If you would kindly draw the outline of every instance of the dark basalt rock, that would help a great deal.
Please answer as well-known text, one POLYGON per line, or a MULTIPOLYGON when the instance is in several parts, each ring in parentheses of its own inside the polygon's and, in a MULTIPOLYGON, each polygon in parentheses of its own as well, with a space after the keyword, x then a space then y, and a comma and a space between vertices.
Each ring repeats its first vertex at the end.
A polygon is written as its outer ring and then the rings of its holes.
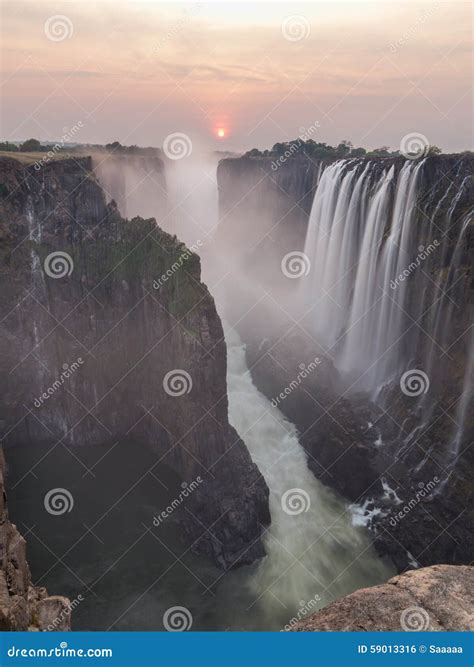
POLYGON ((260 537, 263 526, 269 523, 268 489, 241 439, 229 424, 226 385, 226 350, 221 323, 212 297, 200 279, 200 259, 175 238, 163 232, 153 219, 123 220, 113 202, 108 205, 94 174, 90 157, 52 161, 38 170, 12 159, 0 159, 0 223, 2 266, 1 308, 6 315, 1 326, 0 371, 4 385, 0 407, 5 445, 19 447, 24 443, 63 444, 68 448, 127 440, 133 457, 133 441, 146 444, 156 452, 156 460, 168 465, 187 484, 200 476, 203 481, 185 502, 190 512, 181 514, 181 525, 193 549, 214 559, 222 569, 251 562, 265 554, 260 537), (45 268, 50 254, 58 251, 69 255, 70 274, 57 279, 48 275, 45 268), (177 396, 166 390, 165 375, 174 370, 186 372, 184 390, 177 396), (52 386, 55 390, 41 398, 52 386))

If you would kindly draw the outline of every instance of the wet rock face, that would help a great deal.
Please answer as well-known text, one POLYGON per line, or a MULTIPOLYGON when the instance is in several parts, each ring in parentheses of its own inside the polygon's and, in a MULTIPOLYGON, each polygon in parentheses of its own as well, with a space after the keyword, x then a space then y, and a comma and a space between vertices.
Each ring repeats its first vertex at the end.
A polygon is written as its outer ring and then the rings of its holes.
POLYGON ((291 630, 298 631, 443 631, 474 631, 474 567, 464 566, 436 565, 416 571, 413 570, 391 579, 385 584, 359 590, 338 600, 296 624, 291 630))
MULTIPOLYGON (((319 169, 318 163, 293 158, 273 172, 271 158, 245 158, 221 161, 218 171, 222 236, 232 244, 235 236, 242 260, 265 297, 253 310, 251 323, 238 312, 233 313, 247 347, 248 362, 255 384, 271 400, 288 391, 278 402, 278 408, 296 425, 308 456, 308 465, 315 475, 354 503, 364 506, 363 519, 377 534, 376 545, 382 554, 390 556, 401 571, 414 564, 425 566, 443 562, 470 564, 474 544, 471 532, 474 479, 474 403, 465 406, 462 441, 455 459, 450 453, 462 407, 460 400, 468 373, 470 327, 474 310, 474 235, 472 222, 460 233, 474 203, 473 156, 433 156, 422 164, 413 227, 413 249, 435 237, 442 245, 422 267, 429 285, 421 294, 419 278, 412 276, 403 284, 408 293, 406 306, 409 334, 403 340, 403 355, 409 365, 387 384, 378 407, 367 394, 355 393, 335 369, 338 350, 333 351, 334 359, 328 359, 311 332, 310 322, 293 313, 290 305, 299 298, 299 280, 284 280, 280 264, 285 251, 303 250, 310 207, 319 169), (423 402, 401 392, 400 377, 407 368, 423 368, 434 338, 448 353, 435 346, 435 362, 430 369, 430 389, 423 402), (270 259, 260 268, 253 242, 264 236, 270 259), (301 366, 320 356, 322 364, 299 382, 301 366), (445 298, 441 320, 431 302, 436 303, 445 298), (422 491, 436 477, 441 481, 429 494, 422 491), (250 235, 251 242, 239 245, 243 230, 250 235), (449 289, 436 293, 437 285, 445 285, 449 276, 449 289), (395 515, 406 506, 410 508, 400 521, 395 515), (306 203, 302 207, 294 205, 299 199, 306 203)), ((398 172, 405 161, 399 158, 369 160, 377 180, 386 166, 398 172)), ((243 311, 250 310, 256 299, 252 292, 243 311)), ((317 317, 317 306, 310 312, 317 317)))
POLYGON ((124 220, 113 205, 107 205, 88 158, 50 162, 38 172, 11 159, 1 161, 0 230, 3 234, 3 271, 2 310, 8 314, 2 326, 0 369, 7 383, 0 407, 8 446, 37 442, 53 445, 59 441, 70 447, 127 441, 143 443, 156 451, 157 459, 174 470, 185 485, 200 477, 203 481, 189 497, 180 522, 195 551, 206 554, 224 568, 251 562, 265 553, 260 538, 262 526, 269 522, 268 489, 241 439, 229 425, 226 386, 226 349, 222 328, 213 299, 200 280, 200 259, 175 238, 163 232, 152 219, 124 220))
POLYGON ((26 542, 13 524, 9 521, 4 480, 5 464, 2 450, 0 449, 0 631, 53 630, 70 630, 70 604, 67 598, 60 596, 48 596, 46 589, 33 587, 26 557, 26 542), (60 616, 60 621, 55 620, 60 616))

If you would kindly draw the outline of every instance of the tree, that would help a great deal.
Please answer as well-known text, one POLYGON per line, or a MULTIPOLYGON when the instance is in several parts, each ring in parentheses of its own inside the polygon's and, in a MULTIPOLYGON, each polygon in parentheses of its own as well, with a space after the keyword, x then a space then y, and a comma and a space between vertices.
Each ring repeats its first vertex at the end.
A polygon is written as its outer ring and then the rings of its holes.
POLYGON ((337 146, 336 150, 336 154, 341 157, 344 157, 348 155, 351 151, 353 146, 351 142, 347 140, 342 140, 342 142, 337 146))
POLYGON ((114 142, 106 144, 106 146, 105 146, 108 151, 114 152, 120 150, 122 147, 120 143, 121 142, 115 141, 114 142))
POLYGON ((370 151, 369 155, 372 155, 380 157, 387 157, 390 155, 389 148, 388 146, 383 146, 370 151))
POLYGON ((41 150, 41 145, 39 141, 36 139, 32 138, 27 140, 20 146, 20 151, 25 152, 37 152, 41 150))
POLYGON ((7 141, 5 142, 0 142, 0 151, 9 152, 17 152, 18 150, 18 146, 7 141))

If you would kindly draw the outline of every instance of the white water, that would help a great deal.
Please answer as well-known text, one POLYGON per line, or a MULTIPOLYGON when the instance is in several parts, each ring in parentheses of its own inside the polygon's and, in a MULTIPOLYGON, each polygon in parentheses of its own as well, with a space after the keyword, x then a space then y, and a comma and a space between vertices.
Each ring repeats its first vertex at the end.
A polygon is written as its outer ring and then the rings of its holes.
MULTIPOLYGON (((429 200, 424 214, 417 204, 419 178, 425 162, 406 162, 397 174, 393 166, 381 169, 379 164, 356 160, 337 161, 325 169, 317 187, 310 216, 304 251, 311 261, 312 271, 309 279, 302 282, 300 294, 303 308, 315 314, 310 325, 319 341, 334 358, 335 364, 345 377, 349 388, 367 390, 377 402, 383 402, 383 387, 398 383, 405 369, 421 369, 429 378, 432 390, 436 382, 440 388, 444 380, 443 365, 449 364, 449 357, 444 355, 456 342, 451 326, 454 303, 450 293, 462 276, 460 268, 466 233, 472 217, 471 211, 461 223, 456 245, 451 252, 449 234, 457 205, 469 181, 466 177, 457 189, 450 186, 437 204, 429 200), (442 204, 447 211, 444 217, 439 214, 442 204), (450 269, 443 272, 438 268, 447 265, 450 269), (437 266, 431 263, 436 255, 437 266)), ((463 393, 458 405, 451 441, 446 443, 446 462, 448 469, 460 450, 473 384, 473 343, 467 342, 469 362, 466 366, 463 393)), ((429 424, 437 404, 432 395, 425 391, 412 405, 417 422, 402 444, 408 448, 429 424)))
POLYGON ((217 223, 217 201, 216 162, 188 163, 181 168, 178 163, 167 174, 174 224, 172 230, 189 245, 204 241, 202 256, 202 273, 216 301, 217 309, 223 321, 227 346, 229 419, 243 440, 265 479, 270 490, 271 525, 264 538, 267 557, 255 568, 244 568, 237 574, 225 577, 225 585, 244 589, 254 627, 262 629, 278 628, 287 623, 310 599, 312 610, 328 604, 331 600, 359 588, 385 581, 394 572, 378 558, 371 545, 367 531, 353 524, 353 516, 347 504, 317 480, 308 468, 305 452, 299 443, 296 430, 254 385, 246 364, 245 349, 236 330, 225 321, 227 300, 236 298, 245 279, 232 265, 231 258, 222 255, 211 237, 217 223), (291 489, 299 489, 294 493, 301 498, 307 510, 295 515, 286 513, 282 507, 282 496, 291 489))
POLYGON ((315 195, 309 222, 305 250, 314 268, 311 282, 303 285, 304 299, 308 304, 316 303, 314 329, 322 343, 332 351, 337 348, 337 364, 340 369, 357 377, 359 387, 371 390, 376 389, 400 367, 400 352, 406 321, 404 310, 406 280, 393 290, 390 282, 408 266, 413 257, 411 230, 418 174, 421 164, 405 163, 397 178, 393 167, 383 173, 376 182, 372 182, 371 165, 349 161, 338 161, 324 171, 315 195))
POLYGON ((227 329, 229 418, 241 436, 264 477, 270 490, 270 508, 272 523, 264 539, 267 555, 250 579, 248 583, 268 627, 271 623, 276 611, 287 610, 292 618, 295 609, 304 606, 305 601, 315 599, 314 609, 324 606, 333 599, 356 589, 385 581, 394 572, 378 558, 370 543, 367 532, 357 527, 347 504, 317 480, 308 468, 305 452, 299 443, 296 429, 269 400, 256 389, 246 364, 245 350, 235 330, 227 329), (293 502, 282 502, 285 493, 292 489, 293 502), (286 510, 293 508, 299 514, 289 514, 286 510))

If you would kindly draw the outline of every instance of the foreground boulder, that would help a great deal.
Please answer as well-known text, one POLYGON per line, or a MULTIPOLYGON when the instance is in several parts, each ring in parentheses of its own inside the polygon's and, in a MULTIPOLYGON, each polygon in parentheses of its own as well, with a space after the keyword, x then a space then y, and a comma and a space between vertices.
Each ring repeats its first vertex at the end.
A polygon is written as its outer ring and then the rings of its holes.
POLYGON ((436 565, 418 570, 412 570, 391 579, 385 584, 359 590, 338 600, 296 624, 291 630, 296 631, 474 631, 474 567, 465 566, 436 565))

